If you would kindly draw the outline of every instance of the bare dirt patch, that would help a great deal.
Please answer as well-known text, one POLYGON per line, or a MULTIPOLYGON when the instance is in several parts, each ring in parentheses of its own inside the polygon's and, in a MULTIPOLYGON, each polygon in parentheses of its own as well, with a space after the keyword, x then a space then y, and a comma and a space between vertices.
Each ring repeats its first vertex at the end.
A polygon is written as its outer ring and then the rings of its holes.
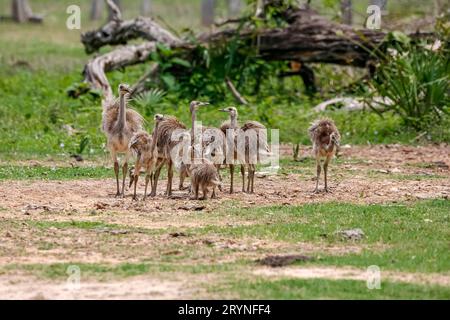
MULTIPOLYGON (((197 212, 207 213, 218 210, 224 210, 232 204, 245 208, 269 205, 292 205, 332 201, 364 204, 398 202, 434 198, 448 198, 450 194, 450 171, 442 166, 435 166, 434 163, 450 164, 450 148, 446 146, 409 147, 394 146, 355 147, 343 149, 340 159, 331 165, 330 174, 331 193, 312 194, 315 176, 311 167, 299 166, 297 172, 270 176, 261 175, 256 180, 256 193, 251 195, 239 191, 240 176, 236 178, 238 192, 231 195, 226 192, 228 185, 226 180, 224 187, 225 191, 219 194, 219 199, 194 202, 189 200, 187 191, 176 191, 172 200, 162 196, 166 181, 160 181, 158 196, 144 201, 133 202, 130 195, 124 199, 115 199, 113 193, 115 188, 113 179, 60 181, 0 181, 0 216, 29 219, 36 215, 41 219, 66 219, 97 221, 152 228, 207 225, 212 222, 205 219, 184 219, 188 216, 192 217, 198 206, 203 208, 197 212)), ((142 198, 143 184, 138 187, 142 198)), ((214 222, 226 224, 226 220, 214 222)))
POLYGON ((134 277, 119 281, 98 282, 90 281, 80 281, 79 287, 68 285, 66 281, 50 282, 37 279, 27 276, 0 276, 0 295, 1 299, 56 300, 66 299, 73 300, 90 300, 101 299, 116 300, 149 299, 185 299, 191 297, 195 292, 184 279, 165 280, 144 276, 134 277))

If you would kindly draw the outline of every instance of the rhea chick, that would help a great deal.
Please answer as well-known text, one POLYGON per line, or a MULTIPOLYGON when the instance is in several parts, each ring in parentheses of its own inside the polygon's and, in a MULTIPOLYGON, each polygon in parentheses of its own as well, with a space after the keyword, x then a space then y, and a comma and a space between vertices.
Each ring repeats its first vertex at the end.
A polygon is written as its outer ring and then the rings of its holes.
POLYGON ((156 146, 156 134, 159 124, 164 118, 162 115, 158 114, 154 116, 155 124, 153 135, 151 135, 145 131, 140 131, 133 135, 130 141, 129 147, 137 156, 136 166, 132 172, 130 170, 130 187, 134 182, 134 192, 133 199, 137 201, 136 189, 141 167, 144 168, 146 175, 144 196, 143 200, 145 200, 147 195, 148 182, 151 181, 151 186, 153 186, 153 172, 158 158, 158 154, 156 146))
POLYGON ((327 182, 328 166, 331 160, 338 150, 340 143, 340 134, 333 120, 329 119, 322 119, 314 122, 309 129, 309 134, 313 147, 313 151, 316 161, 317 171, 316 186, 314 193, 319 193, 319 180, 321 172, 321 168, 322 160, 324 159, 323 167, 324 173, 324 191, 329 193, 327 182))
POLYGON ((199 199, 199 191, 201 188, 203 195, 199 200, 207 200, 209 192, 209 188, 212 187, 212 194, 211 198, 216 198, 215 193, 216 187, 220 186, 220 180, 218 172, 216 166, 211 162, 205 159, 202 159, 203 163, 195 163, 188 166, 189 174, 191 178, 191 189, 193 193, 192 199, 196 200, 199 199))

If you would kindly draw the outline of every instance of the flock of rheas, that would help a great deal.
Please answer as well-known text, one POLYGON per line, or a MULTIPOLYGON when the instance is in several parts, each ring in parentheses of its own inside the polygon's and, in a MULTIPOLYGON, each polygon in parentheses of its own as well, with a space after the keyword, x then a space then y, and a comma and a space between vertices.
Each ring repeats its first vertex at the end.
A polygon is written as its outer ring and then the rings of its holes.
MULTIPOLYGON (((189 176, 191 184, 188 188, 192 200, 206 200, 212 190, 211 198, 215 198, 217 190, 222 191, 220 169, 228 167, 230 171, 230 187, 229 192, 233 194, 234 182, 234 165, 240 166, 243 192, 253 193, 256 166, 263 158, 271 155, 267 141, 267 130, 260 122, 248 121, 241 125, 237 122, 238 113, 236 107, 229 107, 219 110, 229 114, 220 127, 197 127, 197 110, 209 103, 196 101, 191 102, 189 108, 192 120, 191 130, 173 116, 157 114, 154 116, 155 126, 151 134, 143 130, 144 119, 138 112, 127 107, 127 100, 132 91, 127 84, 119 84, 119 99, 112 102, 103 102, 102 128, 107 138, 107 146, 113 159, 117 188, 116 197, 125 197, 125 182, 127 174, 130 178, 129 189, 134 185, 133 199, 137 201, 137 186, 141 171, 145 172, 145 186, 143 201, 149 195, 152 197, 156 196, 157 184, 162 167, 167 165, 167 176, 168 180, 165 195, 171 198, 173 174, 175 168, 179 173, 180 177, 179 189, 183 191, 185 178, 189 176), (122 182, 120 187, 119 176, 120 168, 118 160, 118 154, 124 154, 122 169, 122 182), (128 168, 128 162, 133 155, 137 159, 134 167, 128 168), (148 194, 149 181, 151 190, 148 194), (198 132, 202 138, 197 139, 198 132), (199 191, 203 196, 199 199, 199 191)), ((323 166, 324 176, 324 191, 329 192, 327 181, 328 164, 339 148, 340 134, 332 119, 319 119, 308 130, 313 146, 313 152, 316 158, 317 174, 315 193, 319 192, 319 178, 323 166)))

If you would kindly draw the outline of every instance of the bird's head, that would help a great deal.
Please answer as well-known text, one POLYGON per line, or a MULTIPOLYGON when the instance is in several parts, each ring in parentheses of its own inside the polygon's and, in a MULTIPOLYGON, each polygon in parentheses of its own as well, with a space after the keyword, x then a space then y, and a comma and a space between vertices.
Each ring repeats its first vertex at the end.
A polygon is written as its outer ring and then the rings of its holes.
POLYGON ((231 107, 227 107, 223 109, 219 109, 219 111, 226 112, 230 113, 230 116, 235 117, 237 114, 237 109, 235 107, 229 106, 231 107))
POLYGON ((155 122, 159 122, 163 120, 164 119, 164 115, 160 114, 155 114, 154 116, 154 120, 155 122))
POLYGON ((192 101, 190 104, 190 111, 191 113, 196 110, 200 107, 202 106, 209 105, 209 103, 208 102, 192 101))
POLYGON ((132 92, 132 91, 129 85, 125 84, 120 84, 118 88, 120 96, 121 95, 126 95, 126 94, 130 95, 132 92))

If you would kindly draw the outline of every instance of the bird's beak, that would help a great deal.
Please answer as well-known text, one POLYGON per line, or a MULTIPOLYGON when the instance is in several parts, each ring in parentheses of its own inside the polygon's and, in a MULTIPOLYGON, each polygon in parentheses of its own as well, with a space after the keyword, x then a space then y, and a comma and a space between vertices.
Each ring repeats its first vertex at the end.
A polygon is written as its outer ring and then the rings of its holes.
POLYGON ((224 112, 228 112, 228 110, 226 109, 218 109, 219 111, 224 112))
POLYGON ((210 104, 207 102, 200 102, 198 106, 205 106, 210 104))

